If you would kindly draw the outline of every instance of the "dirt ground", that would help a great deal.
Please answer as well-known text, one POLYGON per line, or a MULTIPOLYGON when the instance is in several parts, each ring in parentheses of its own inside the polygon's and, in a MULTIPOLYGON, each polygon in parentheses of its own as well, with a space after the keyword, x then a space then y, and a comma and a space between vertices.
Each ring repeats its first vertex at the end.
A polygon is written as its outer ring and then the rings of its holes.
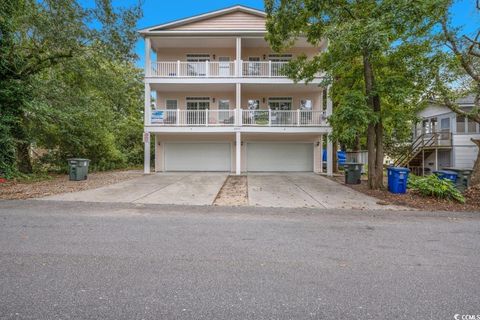
MULTIPOLYGON (((480 188, 471 188, 465 193, 466 203, 463 204, 453 201, 438 199, 431 197, 424 197, 408 189, 406 194, 396 194, 390 193, 387 189, 383 190, 369 190, 365 179, 362 183, 358 185, 345 185, 362 193, 375 197, 384 204, 388 204, 404 206, 422 210, 437 211, 480 211, 480 188)), ((340 176, 336 176, 332 179, 344 185, 344 175, 340 176)), ((387 184, 385 180, 385 187, 387 184)))
POLYGON ((130 170, 126 171, 117 171, 90 173, 88 175, 88 179, 83 181, 69 181, 68 175, 52 175, 52 179, 35 182, 24 182, 8 181, 0 184, 0 199, 23 199, 41 197, 62 193, 79 191, 96 188, 115 183, 141 176, 143 172, 136 170, 130 170))
POLYGON ((226 180, 224 184, 218 194, 213 204, 219 206, 239 206, 248 205, 248 195, 247 176, 229 176, 226 180))

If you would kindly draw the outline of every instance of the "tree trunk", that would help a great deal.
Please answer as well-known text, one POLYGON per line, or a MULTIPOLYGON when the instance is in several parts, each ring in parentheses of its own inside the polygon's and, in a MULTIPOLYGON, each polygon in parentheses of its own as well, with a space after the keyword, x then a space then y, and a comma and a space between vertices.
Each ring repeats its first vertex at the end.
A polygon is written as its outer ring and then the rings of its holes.
POLYGON ((477 154, 477 158, 474 164, 473 169, 470 180, 470 186, 476 186, 480 185, 480 139, 475 139, 471 138, 471 141, 475 143, 478 146, 479 150, 477 154))
POLYGON ((383 188, 383 160, 384 156, 383 143, 383 124, 381 114, 381 110, 380 97, 375 93, 373 97, 373 106, 374 112, 378 115, 378 119, 375 125, 375 130, 376 138, 375 142, 376 148, 376 165, 375 169, 376 173, 375 175, 376 183, 375 181, 376 188, 383 188))
POLYGON ((368 161, 368 185, 369 189, 375 189, 376 180, 375 178, 376 174, 375 169, 376 158, 375 141, 375 129, 374 124, 370 124, 368 126, 367 135, 367 139, 368 161))
POLYGON ((18 169, 20 172, 28 174, 33 172, 33 169, 30 154, 30 144, 25 142, 21 142, 17 144, 17 159, 18 169))
POLYGON ((375 91, 375 79, 372 65, 371 64, 368 52, 365 52, 363 56, 364 77, 365 85, 365 91, 367 99, 367 104, 374 112, 378 119, 371 120, 371 122, 368 126, 367 136, 368 158, 368 185, 370 189, 378 189, 383 187, 383 126, 380 113, 381 111, 380 97, 375 91))
POLYGON ((338 144, 337 140, 334 140, 332 144, 333 144, 333 152, 332 156, 333 166, 333 170, 331 170, 335 173, 338 173, 338 156, 337 152, 338 148, 338 144))

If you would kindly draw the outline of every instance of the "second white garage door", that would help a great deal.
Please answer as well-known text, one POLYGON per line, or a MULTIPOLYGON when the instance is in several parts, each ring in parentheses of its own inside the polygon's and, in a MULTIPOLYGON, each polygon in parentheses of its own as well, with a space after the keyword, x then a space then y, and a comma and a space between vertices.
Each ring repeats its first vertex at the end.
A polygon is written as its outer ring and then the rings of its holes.
POLYGON ((165 171, 231 171, 231 147, 230 143, 165 143, 164 157, 165 161, 165 171))
POLYGON ((247 171, 253 172, 270 171, 313 171, 313 143, 247 143, 247 171))

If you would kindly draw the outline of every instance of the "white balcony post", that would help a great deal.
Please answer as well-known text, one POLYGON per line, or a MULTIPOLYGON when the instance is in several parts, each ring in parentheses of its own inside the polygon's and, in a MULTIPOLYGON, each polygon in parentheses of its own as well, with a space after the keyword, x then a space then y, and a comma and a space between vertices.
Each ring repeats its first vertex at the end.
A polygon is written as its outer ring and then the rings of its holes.
POLYGON ((300 126, 300 109, 297 109, 297 126, 300 126))
POLYGON ((180 60, 177 60, 177 73, 176 71, 177 77, 180 77, 180 60))
POLYGON ((236 134, 236 175, 240 175, 241 173, 241 132, 237 131, 236 134))
POLYGON ((151 74, 152 65, 151 60, 151 42, 150 38, 146 37, 145 40, 145 74, 148 78, 151 74))
POLYGON ((236 83, 236 112, 238 116, 238 118, 236 122, 236 125, 241 126, 241 121, 242 117, 241 110, 241 85, 240 83, 236 83))
POLYGON ((320 165, 319 172, 322 173, 323 173, 323 135, 320 135, 319 140, 319 145, 320 161, 319 160, 320 165))
POLYGON ((269 108, 268 111, 268 122, 269 120, 268 124, 270 128, 271 126, 271 108, 269 108))
POLYGON ((150 172, 150 133, 148 132, 144 132, 143 136, 144 148, 144 174, 149 174, 150 172))
POLYGON ((145 84, 145 88, 144 107, 144 124, 147 126, 151 124, 151 91, 150 84, 146 83, 145 84))
POLYGON ((180 122, 180 109, 177 108, 176 113, 176 125, 179 126, 180 122))
POLYGON ((205 109, 205 126, 208 126, 209 121, 208 116, 209 118, 209 110, 207 109, 205 109))
POLYGON ((272 77, 272 62, 270 59, 268 62, 268 69, 269 77, 272 77))
POLYGON ((331 86, 328 86, 327 89, 327 97, 324 97, 327 99, 326 108, 326 117, 328 117, 332 114, 333 108, 333 103, 330 97, 331 86))
POLYGON ((236 72, 235 72, 237 77, 241 77, 242 75, 242 68, 241 55, 241 51, 242 41, 241 37, 237 37, 236 40, 236 72))
POLYGON ((209 61, 207 60, 206 59, 205 63, 206 77, 209 77, 209 72, 210 74, 209 69, 209 61))

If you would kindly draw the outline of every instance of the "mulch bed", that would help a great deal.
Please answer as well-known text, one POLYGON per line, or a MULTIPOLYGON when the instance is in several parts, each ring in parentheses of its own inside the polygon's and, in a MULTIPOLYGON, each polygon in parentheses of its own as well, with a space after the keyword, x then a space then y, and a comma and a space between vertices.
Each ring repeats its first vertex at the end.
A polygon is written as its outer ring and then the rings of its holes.
MULTIPOLYGON (((406 194, 394 194, 385 189, 383 190, 370 190, 367 185, 366 181, 362 179, 362 183, 358 185, 345 185, 355 190, 376 198, 383 204, 389 204, 409 207, 422 210, 435 211, 480 211, 480 188, 471 188, 465 193, 466 203, 463 204, 443 199, 438 199, 431 197, 424 197, 408 189, 406 194)), ((337 176, 332 179, 344 185, 344 177, 337 176)))
POLYGON ((56 194, 93 189, 141 176, 143 172, 135 170, 130 170, 126 171, 117 171, 90 173, 88 175, 88 179, 83 181, 69 181, 68 175, 60 174, 51 175, 51 179, 35 182, 20 182, 8 180, 4 183, 0 183, 0 199, 5 200, 12 200, 34 198, 43 197, 56 194))

